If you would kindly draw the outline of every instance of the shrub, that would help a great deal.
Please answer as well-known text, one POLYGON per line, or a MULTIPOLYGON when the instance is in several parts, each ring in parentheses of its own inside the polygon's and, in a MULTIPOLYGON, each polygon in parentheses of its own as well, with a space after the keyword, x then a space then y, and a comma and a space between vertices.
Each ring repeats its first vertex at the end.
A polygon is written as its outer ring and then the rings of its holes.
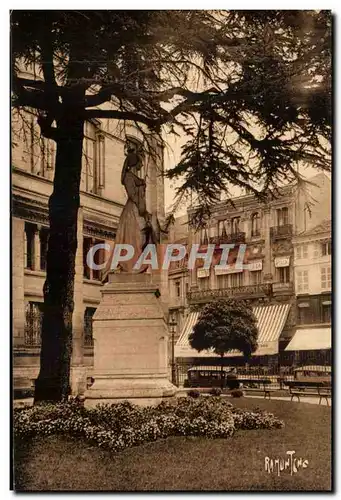
POLYGON ((87 442, 116 452, 142 443, 172 436, 201 436, 209 438, 226 438, 232 436, 236 429, 278 428, 285 425, 272 414, 255 410, 251 412, 234 408, 231 403, 221 398, 195 398, 179 398, 175 401, 164 402, 156 407, 142 408, 127 402, 110 405, 99 405, 93 409, 86 409, 77 401, 73 400, 67 403, 55 404, 44 404, 22 409, 15 409, 13 415, 14 437, 26 439, 36 436, 46 436, 59 433, 73 437, 77 437, 87 442))
POLYGON ((267 411, 262 411, 257 408, 252 410, 244 410, 236 408, 232 408, 231 411, 233 415, 235 428, 237 430, 265 429, 269 429, 280 428, 284 427, 284 422, 280 420, 271 413, 265 412, 267 411))
POLYGON ((244 392, 242 390, 238 389, 234 390, 231 391, 231 396, 235 398, 239 398, 244 396, 244 392))
POLYGON ((213 396, 221 396, 222 392, 223 391, 219 388, 215 387, 211 389, 209 393, 213 396))
POLYGON ((200 397, 200 392, 197 390, 192 390, 188 392, 187 395, 192 398, 196 398, 200 397))

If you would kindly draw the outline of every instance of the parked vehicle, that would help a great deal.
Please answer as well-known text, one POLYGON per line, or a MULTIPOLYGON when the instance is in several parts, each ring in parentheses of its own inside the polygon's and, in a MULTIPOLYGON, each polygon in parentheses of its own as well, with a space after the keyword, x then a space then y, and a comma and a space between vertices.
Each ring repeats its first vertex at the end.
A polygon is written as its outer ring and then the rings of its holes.
POLYGON ((331 383, 331 366, 313 365, 307 365, 294 369, 294 380, 301 382, 324 382, 331 383))
MULTIPOLYGON (((188 369, 187 374, 187 379, 184 384, 185 387, 221 387, 221 368, 218 366, 211 366, 203 367, 195 366, 188 369)), ((235 374, 235 370, 230 368, 224 368, 223 370, 224 386, 226 386, 226 379, 233 374, 235 374)))

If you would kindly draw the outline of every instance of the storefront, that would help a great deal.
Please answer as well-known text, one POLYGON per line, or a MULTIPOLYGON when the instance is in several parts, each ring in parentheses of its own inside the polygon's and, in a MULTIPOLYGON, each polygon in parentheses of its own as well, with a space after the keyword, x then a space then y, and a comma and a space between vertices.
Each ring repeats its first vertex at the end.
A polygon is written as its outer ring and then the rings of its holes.
POLYGON ((293 354, 293 364, 298 365, 306 364, 310 363, 320 365, 331 365, 331 352, 332 338, 331 327, 316 327, 313 326, 309 327, 296 328, 295 334, 285 349, 285 351, 293 354))
MULTIPOLYGON (((279 347, 279 339, 286 322, 290 308, 290 304, 274 304, 270 305, 253 307, 253 311, 257 319, 257 324, 259 333, 258 340, 258 347, 255 353, 253 353, 251 363, 253 359, 264 358, 263 361, 273 359, 273 357, 278 355, 279 347)), ((189 346, 189 336, 198 320, 200 312, 190 312, 185 322, 183 330, 175 346, 175 358, 196 358, 207 359, 208 363, 212 363, 212 358, 220 359, 221 358, 211 351, 206 351, 198 352, 189 346)), ((232 351, 225 355, 227 364, 242 364, 243 354, 238 351, 232 351)))

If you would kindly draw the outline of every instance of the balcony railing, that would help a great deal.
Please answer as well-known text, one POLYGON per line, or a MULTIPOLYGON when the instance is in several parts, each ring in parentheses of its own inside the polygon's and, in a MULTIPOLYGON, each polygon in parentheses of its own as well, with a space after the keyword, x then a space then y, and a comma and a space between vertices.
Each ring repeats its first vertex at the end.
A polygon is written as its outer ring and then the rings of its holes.
POLYGON ((292 236, 293 232, 293 228, 292 224, 285 224, 287 225, 277 226, 271 227, 270 232, 271 238, 276 239, 284 237, 292 236))
POLYGON ((273 283, 272 285, 272 289, 274 294, 279 293, 292 293, 293 291, 293 284, 292 282, 288 282, 284 283, 279 282, 277 283, 273 283))
POLYGON ((200 302, 222 297, 233 298, 256 298, 265 297, 271 294, 272 288, 271 284, 260 284, 256 285, 244 286, 239 287, 227 288, 208 290, 200 290, 187 293, 189 302, 200 302))
POLYGON ((228 235, 224 235, 211 237, 209 239, 209 243, 212 244, 218 245, 222 244, 241 243, 245 243, 245 239, 246 235, 245 232, 238 232, 236 233, 232 233, 228 235))

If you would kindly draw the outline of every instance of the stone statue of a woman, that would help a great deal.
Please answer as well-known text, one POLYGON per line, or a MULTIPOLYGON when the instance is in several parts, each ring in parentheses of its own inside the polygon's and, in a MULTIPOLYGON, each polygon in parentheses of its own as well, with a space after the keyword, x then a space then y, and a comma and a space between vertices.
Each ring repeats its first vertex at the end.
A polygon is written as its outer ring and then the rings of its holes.
MULTIPOLYGON (((137 175, 141 171, 143 164, 143 152, 141 147, 136 143, 129 141, 126 146, 126 156, 121 175, 121 182, 124 186, 128 197, 120 217, 119 224, 115 240, 115 244, 128 244, 134 247, 134 257, 129 261, 124 261, 119 264, 120 272, 141 273, 147 271, 148 265, 143 266, 137 270, 133 269, 134 265, 138 259, 146 245, 150 243, 156 244, 160 242, 160 229, 157 219, 148 212, 146 206, 146 181, 137 175)), ((105 278, 110 271, 113 252, 112 250, 104 276, 105 278)))

